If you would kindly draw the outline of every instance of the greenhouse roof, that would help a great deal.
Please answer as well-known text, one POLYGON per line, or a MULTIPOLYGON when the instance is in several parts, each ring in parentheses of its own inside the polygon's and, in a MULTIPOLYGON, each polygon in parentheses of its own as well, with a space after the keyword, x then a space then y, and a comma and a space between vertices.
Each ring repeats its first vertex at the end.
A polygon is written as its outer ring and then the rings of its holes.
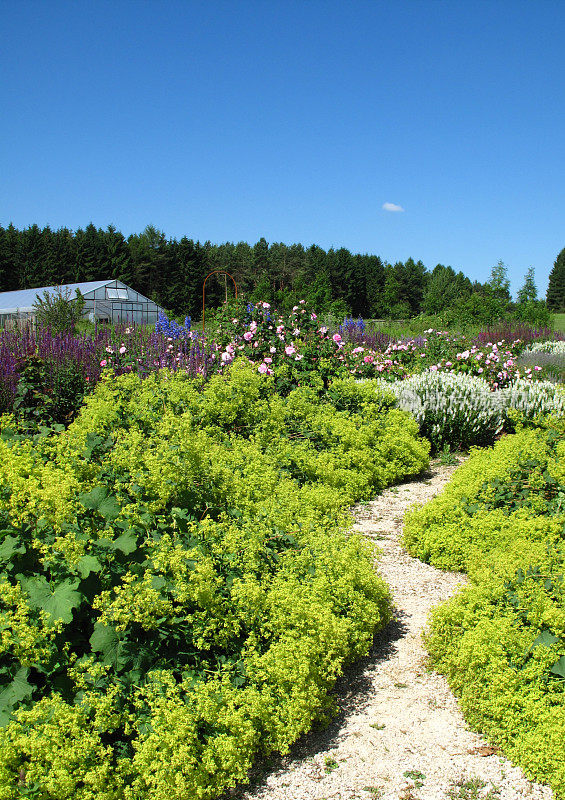
POLYGON ((68 290, 73 297, 78 289, 83 295, 114 282, 114 278, 102 281, 96 281, 68 284, 60 286, 43 287, 0 293, 0 314, 30 313, 34 311, 34 305, 38 298, 42 298, 45 290, 50 294, 55 294, 57 289, 68 290))

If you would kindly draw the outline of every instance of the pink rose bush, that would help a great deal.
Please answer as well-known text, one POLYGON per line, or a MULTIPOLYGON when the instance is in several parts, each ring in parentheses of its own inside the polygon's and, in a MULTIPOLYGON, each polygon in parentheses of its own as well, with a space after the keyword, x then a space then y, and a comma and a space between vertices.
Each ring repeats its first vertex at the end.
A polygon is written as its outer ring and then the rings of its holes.
POLYGON ((320 325, 315 311, 309 308, 307 302, 302 300, 288 314, 283 315, 264 302, 249 304, 226 317, 231 323, 220 328, 221 368, 231 362, 236 351, 255 364, 260 374, 274 377, 279 389, 284 392, 296 384, 307 383, 326 386, 332 378, 350 375, 360 378, 379 376, 394 379, 405 377, 406 371, 399 360, 370 347, 357 344, 341 332, 329 331, 327 326, 320 325), (231 353, 232 358, 227 358, 226 353, 231 353))

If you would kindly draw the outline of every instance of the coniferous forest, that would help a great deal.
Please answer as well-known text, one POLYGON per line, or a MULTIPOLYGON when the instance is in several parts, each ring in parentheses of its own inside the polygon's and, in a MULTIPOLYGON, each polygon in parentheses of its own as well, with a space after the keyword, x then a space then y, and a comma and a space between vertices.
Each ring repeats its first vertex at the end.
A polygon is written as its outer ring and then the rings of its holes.
MULTIPOLYGON (((321 312, 333 312, 337 317, 350 314, 356 317, 405 319, 421 314, 442 314, 448 310, 461 317, 487 321, 498 314, 499 306, 510 302, 509 286, 496 278, 496 266, 493 270, 494 278, 484 284, 473 282, 460 271, 438 263, 431 271, 421 261, 410 258, 404 262, 388 263, 378 255, 354 253, 345 248, 325 250, 316 245, 269 243, 263 238, 252 245, 246 242, 215 244, 193 240, 184 236, 178 241, 149 224, 142 233, 126 237, 112 225, 103 230, 92 224, 78 230, 42 228, 35 224, 20 230, 11 225, 0 228, 0 291, 109 279, 119 279, 157 302, 173 315, 200 318, 202 305, 202 285, 206 275, 215 270, 226 270, 234 277, 240 293, 252 300, 265 300, 285 310, 304 298, 321 312)), ((224 277, 208 281, 206 307, 218 306, 225 297, 224 277)), ((552 306, 557 310, 563 301, 561 286, 551 288, 552 306)))
MULTIPOLYGON (((481 288, 461 273, 440 265, 430 273, 421 261, 410 260, 389 265, 376 255, 353 253, 344 248, 325 250, 315 245, 269 243, 263 238, 253 245, 244 242, 216 244, 186 238, 172 239, 152 226, 127 238, 111 224, 106 230, 90 225, 78 230, 41 228, 35 224, 20 231, 12 225, 0 229, 0 291, 115 278, 122 280, 175 314, 198 318, 201 312, 203 279, 212 270, 226 270, 232 274, 240 292, 252 299, 268 300, 282 308, 294 304, 297 298, 305 298, 321 311, 375 318, 386 316, 404 318, 423 312, 436 313, 458 298, 464 298, 481 288)), ((224 279, 220 277, 207 283, 207 305, 218 305, 225 295, 224 279)))

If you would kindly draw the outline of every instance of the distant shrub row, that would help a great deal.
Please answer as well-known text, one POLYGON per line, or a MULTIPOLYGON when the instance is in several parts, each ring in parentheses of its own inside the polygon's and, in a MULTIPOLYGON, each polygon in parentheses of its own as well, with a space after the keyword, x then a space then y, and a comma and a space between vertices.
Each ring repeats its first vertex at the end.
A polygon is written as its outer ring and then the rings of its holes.
POLYGON ((468 721, 535 778, 551 784, 558 798, 565 798, 565 584, 565 421, 555 419, 547 428, 520 431, 497 442, 493 449, 477 452, 459 469, 445 491, 428 505, 410 514, 405 531, 405 546, 415 556, 442 569, 467 571, 472 584, 434 611, 427 644, 434 666, 447 676, 468 721))

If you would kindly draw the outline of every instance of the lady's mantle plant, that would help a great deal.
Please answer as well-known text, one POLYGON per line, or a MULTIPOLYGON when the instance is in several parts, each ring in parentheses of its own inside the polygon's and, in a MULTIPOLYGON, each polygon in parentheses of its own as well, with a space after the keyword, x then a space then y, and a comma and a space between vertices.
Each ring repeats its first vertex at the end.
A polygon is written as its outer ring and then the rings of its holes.
POLYGON ((245 777, 255 758, 272 750, 284 751, 329 708, 329 693, 344 665, 369 649, 374 631, 390 618, 387 586, 374 571, 372 553, 359 537, 345 535, 347 505, 427 466, 428 444, 418 437, 416 421, 392 406, 392 397, 351 380, 334 383, 323 401, 307 386, 278 396, 272 377, 260 375, 255 365, 240 361, 205 383, 181 371, 159 370, 142 380, 138 374, 105 374, 75 420, 64 432, 33 441, 12 435, 10 419, 0 418, 0 748, 0 798, 30 797, 82 800, 211 800, 245 777))

